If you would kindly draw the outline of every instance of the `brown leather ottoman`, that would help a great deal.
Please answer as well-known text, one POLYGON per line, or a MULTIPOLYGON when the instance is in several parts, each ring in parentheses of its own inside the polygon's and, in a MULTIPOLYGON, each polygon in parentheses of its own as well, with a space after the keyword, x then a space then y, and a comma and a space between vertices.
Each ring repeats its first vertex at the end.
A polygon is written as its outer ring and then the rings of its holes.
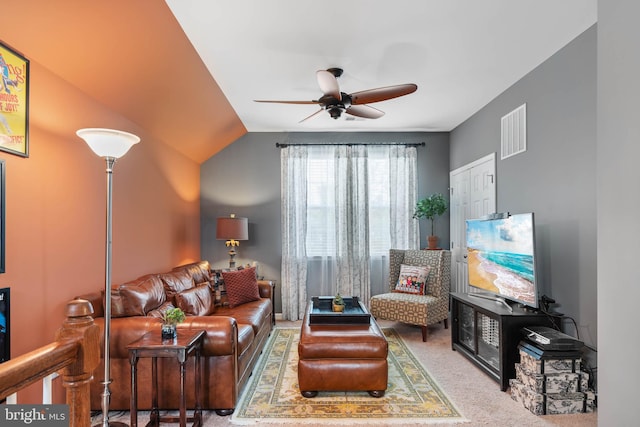
POLYGON ((303 396, 309 398, 316 396, 318 391, 368 391, 372 397, 383 397, 387 387, 388 375, 388 365, 387 361, 388 345, 385 337, 372 316, 368 324, 335 324, 309 325, 309 316, 312 305, 309 304, 302 324, 298 349, 299 356, 298 369, 299 388, 303 396))

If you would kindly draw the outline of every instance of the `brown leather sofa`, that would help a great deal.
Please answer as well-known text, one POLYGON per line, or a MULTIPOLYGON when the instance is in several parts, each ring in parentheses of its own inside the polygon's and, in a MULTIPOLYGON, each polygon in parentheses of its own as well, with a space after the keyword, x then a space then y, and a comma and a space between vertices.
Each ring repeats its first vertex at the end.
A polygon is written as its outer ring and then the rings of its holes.
MULTIPOLYGON (((206 315, 187 315, 186 320, 178 325, 178 330, 186 328, 202 329, 206 332, 201 353, 202 357, 200 397, 203 409, 214 410, 220 415, 228 415, 232 413, 271 331, 274 324, 273 301, 273 283, 268 281, 258 281, 259 299, 231 307, 220 292, 207 260, 178 267, 169 272, 146 275, 132 281, 112 287, 112 315, 110 339, 111 395, 110 410, 129 410, 131 376, 127 345, 148 332, 160 333, 162 312, 167 308, 175 305, 178 298, 208 289, 208 295, 204 293, 187 301, 195 311, 206 315), (212 302, 210 307, 206 307, 209 296, 212 302)), ((179 407, 179 365, 174 359, 158 358, 159 402, 160 408, 175 409, 179 407)), ((151 409, 151 359, 143 358, 137 363, 138 393, 138 410, 151 409)), ((91 384, 91 410, 100 410, 104 366, 102 358, 91 384)), ((104 327, 103 290, 77 297, 88 300, 93 304, 95 322, 99 327, 104 327)), ((195 403, 194 358, 189 358, 187 365, 187 408, 193 408, 195 403)))

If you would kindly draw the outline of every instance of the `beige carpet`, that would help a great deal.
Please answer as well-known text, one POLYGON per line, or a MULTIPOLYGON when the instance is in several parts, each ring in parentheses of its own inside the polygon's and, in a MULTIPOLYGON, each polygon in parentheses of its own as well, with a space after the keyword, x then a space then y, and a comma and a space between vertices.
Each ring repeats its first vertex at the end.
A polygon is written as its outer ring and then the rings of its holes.
MULTIPOLYGON (((429 326, 429 334, 427 343, 422 342, 420 328, 393 322, 379 321, 380 327, 392 327, 398 332, 417 359, 427 370, 431 376, 454 402, 460 411, 469 420, 466 422, 433 424, 439 427, 459 426, 466 427, 486 426, 493 427, 543 427, 547 426, 566 427, 597 427, 597 413, 535 416, 523 407, 521 403, 512 400, 508 392, 501 392, 498 384, 461 355, 451 349, 451 331, 440 325, 429 326)), ((233 427, 230 417, 220 417, 212 411, 206 411, 203 415, 204 427, 233 427)), ((129 412, 113 413, 112 420, 121 420, 129 424, 129 412)), ((296 322, 277 320, 278 327, 300 327, 300 321, 296 322)), ((140 413, 138 425, 143 426, 148 420, 148 414, 140 413)), ((369 427, 384 427, 390 424, 371 420, 369 427)), ((392 426, 416 427, 420 425, 412 422, 403 423, 392 426)), ((319 422, 304 427, 324 427, 325 423, 319 422)), ((93 417, 92 426, 101 418, 93 417)), ((333 424, 348 426, 350 423, 347 419, 343 424, 333 424)))
POLYGON ((380 398, 371 397, 367 392, 319 392, 315 398, 305 398, 300 393, 297 376, 299 328, 277 328, 272 334, 243 397, 231 418, 231 424, 303 424, 316 423, 331 424, 338 423, 367 424, 373 421, 391 424, 405 424, 409 422, 428 424, 445 421, 450 422, 464 420, 457 408, 424 369, 394 329, 390 328, 383 329, 389 345, 389 385, 384 396, 380 398))

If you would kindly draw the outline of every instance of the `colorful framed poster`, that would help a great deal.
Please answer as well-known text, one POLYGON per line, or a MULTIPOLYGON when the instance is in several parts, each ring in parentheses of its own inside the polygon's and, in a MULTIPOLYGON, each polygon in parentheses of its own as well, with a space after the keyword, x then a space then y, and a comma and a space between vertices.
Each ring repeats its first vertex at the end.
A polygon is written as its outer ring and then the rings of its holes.
POLYGON ((27 158, 29 154, 28 132, 29 72, 29 61, 0 41, 0 150, 27 158))
POLYGON ((2 288, 0 291, 0 363, 4 362, 10 359, 10 288, 2 288))
POLYGON ((5 168, 5 161, 0 159, 0 273, 5 273, 5 211, 6 213, 5 204, 6 199, 5 194, 5 179, 6 175, 5 168))

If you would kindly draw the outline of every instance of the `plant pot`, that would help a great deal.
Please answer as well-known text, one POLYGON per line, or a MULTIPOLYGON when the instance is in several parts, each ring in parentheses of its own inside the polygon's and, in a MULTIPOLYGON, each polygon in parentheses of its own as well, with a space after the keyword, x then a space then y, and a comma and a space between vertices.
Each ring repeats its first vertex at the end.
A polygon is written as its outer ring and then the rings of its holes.
POLYGON ((162 339, 172 339, 177 337, 177 333, 176 326, 175 324, 163 324, 161 329, 161 333, 162 339))
POLYGON ((428 243, 428 249, 437 249, 438 247, 438 237, 433 235, 431 235, 427 237, 428 243))
POLYGON ((344 305, 334 304, 336 303, 332 304, 332 308, 333 312, 343 312, 345 307, 344 305))

